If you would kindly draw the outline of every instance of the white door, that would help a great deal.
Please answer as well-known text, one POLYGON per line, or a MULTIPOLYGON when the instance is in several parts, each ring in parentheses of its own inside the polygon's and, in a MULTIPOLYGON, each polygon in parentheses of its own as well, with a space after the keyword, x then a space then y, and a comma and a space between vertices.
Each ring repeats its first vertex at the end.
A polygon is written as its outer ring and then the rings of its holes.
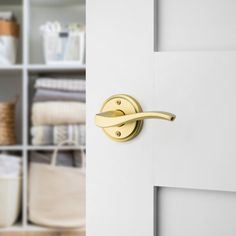
POLYGON ((87 216, 87 236, 155 236, 236 235, 236 144, 235 140, 236 128, 236 65, 236 2, 232 0, 154 0, 87 0, 87 77, 88 95, 87 104, 88 108, 87 119, 88 129, 87 216), (176 120, 171 122, 155 119, 146 121, 140 134, 129 142, 116 142, 110 139, 94 123, 94 115, 99 112, 105 100, 114 94, 129 94, 139 101, 144 111, 162 110, 176 114, 176 120))

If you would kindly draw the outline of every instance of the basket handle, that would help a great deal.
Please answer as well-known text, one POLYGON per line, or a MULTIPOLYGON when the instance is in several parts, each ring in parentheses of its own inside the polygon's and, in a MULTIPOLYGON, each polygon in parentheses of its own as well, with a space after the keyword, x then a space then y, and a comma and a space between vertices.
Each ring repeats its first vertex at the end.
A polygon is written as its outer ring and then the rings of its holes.
POLYGON ((85 150, 83 149, 81 150, 82 162, 82 167, 81 167, 84 172, 85 172, 86 166, 86 157, 85 150))
POLYGON ((66 141, 61 142, 55 149, 52 155, 51 166, 56 166, 56 163, 59 150, 60 147, 66 144, 72 144, 76 145, 78 144, 74 141, 70 140, 66 140, 66 141))

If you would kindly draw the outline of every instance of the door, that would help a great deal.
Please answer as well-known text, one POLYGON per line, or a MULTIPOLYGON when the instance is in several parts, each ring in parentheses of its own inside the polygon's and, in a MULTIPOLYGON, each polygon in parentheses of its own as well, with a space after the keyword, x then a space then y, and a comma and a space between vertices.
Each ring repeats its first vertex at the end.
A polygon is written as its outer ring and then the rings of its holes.
POLYGON ((236 151, 234 138, 236 129, 235 123, 236 77, 236 27, 236 3, 232 0, 190 0, 122 0, 118 1, 110 0, 87 0, 87 77, 88 97, 87 101, 88 111, 87 116, 88 132, 87 219, 87 236, 133 236, 210 235, 236 235, 236 228, 234 223, 236 215, 236 174, 235 170, 236 160, 236 151), (177 117, 174 122, 159 120, 149 120, 144 122, 144 127, 138 136, 127 142, 116 142, 110 139, 94 123, 94 115, 100 112, 103 102, 113 94, 129 94, 139 101, 144 111, 161 110, 174 113, 177 117))

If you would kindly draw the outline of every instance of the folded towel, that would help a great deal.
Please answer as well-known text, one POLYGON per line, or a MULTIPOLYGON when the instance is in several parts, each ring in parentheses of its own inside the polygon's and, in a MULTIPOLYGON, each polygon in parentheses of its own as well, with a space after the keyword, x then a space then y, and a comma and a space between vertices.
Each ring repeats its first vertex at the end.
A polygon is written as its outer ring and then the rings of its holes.
POLYGON ((85 91, 86 87, 85 84, 86 84, 85 80, 71 79, 49 79, 45 78, 43 79, 38 79, 35 84, 35 87, 36 89, 41 88, 54 90, 71 91, 85 91))
POLYGON ((37 89, 37 90, 34 97, 34 102, 38 102, 53 101, 74 101, 85 102, 86 98, 86 96, 85 92, 73 92, 61 91, 45 89, 37 89))
POLYGON ((85 145, 85 141, 86 137, 85 136, 86 130, 85 125, 69 125, 67 126, 55 126, 53 130, 53 143, 55 144, 59 144, 64 141, 67 140, 73 141, 78 144, 83 145, 85 145))
POLYGON ((48 145, 52 144, 57 145, 64 141, 69 140, 74 142, 79 145, 85 145, 85 141, 86 131, 85 125, 70 125, 66 126, 34 126, 31 128, 32 142, 33 145, 48 145))
MULTIPOLYGON (((82 151, 78 150, 74 151, 59 151, 58 154, 57 163, 55 163, 59 166, 77 167, 81 167, 82 165, 82 157, 83 159, 82 151)), ((51 163, 52 153, 53 152, 48 151, 44 152, 46 151, 34 151, 30 153, 30 161, 33 162, 40 163, 49 164, 51 163)))
POLYGON ((34 103, 32 107, 32 122, 34 126, 41 125, 61 125, 70 124, 85 123, 86 118, 85 117, 85 103, 75 102, 40 102, 38 103, 34 103))
POLYGON ((34 126, 36 127, 32 127, 31 130, 32 139, 31 141, 33 145, 44 145, 53 144, 53 126, 34 126))

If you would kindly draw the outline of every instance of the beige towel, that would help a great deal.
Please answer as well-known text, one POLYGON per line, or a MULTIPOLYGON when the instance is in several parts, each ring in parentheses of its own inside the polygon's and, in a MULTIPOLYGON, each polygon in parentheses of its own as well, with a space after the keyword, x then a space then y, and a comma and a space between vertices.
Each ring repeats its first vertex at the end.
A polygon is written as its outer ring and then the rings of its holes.
POLYGON ((53 125, 72 124, 85 123, 85 103, 75 102, 43 102, 39 103, 34 103, 32 107, 32 121, 33 125, 53 125))
POLYGON ((53 127, 55 126, 50 126, 46 125, 48 126, 34 126, 31 128, 32 142, 33 145, 44 145, 53 144, 53 127))
POLYGON ((41 78, 36 81, 35 87, 36 89, 41 88, 54 90, 71 91, 85 91, 86 87, 86 83, 85 80, 81 79, 82 80, 74 79, 55 79, 45 78, 41 78))

